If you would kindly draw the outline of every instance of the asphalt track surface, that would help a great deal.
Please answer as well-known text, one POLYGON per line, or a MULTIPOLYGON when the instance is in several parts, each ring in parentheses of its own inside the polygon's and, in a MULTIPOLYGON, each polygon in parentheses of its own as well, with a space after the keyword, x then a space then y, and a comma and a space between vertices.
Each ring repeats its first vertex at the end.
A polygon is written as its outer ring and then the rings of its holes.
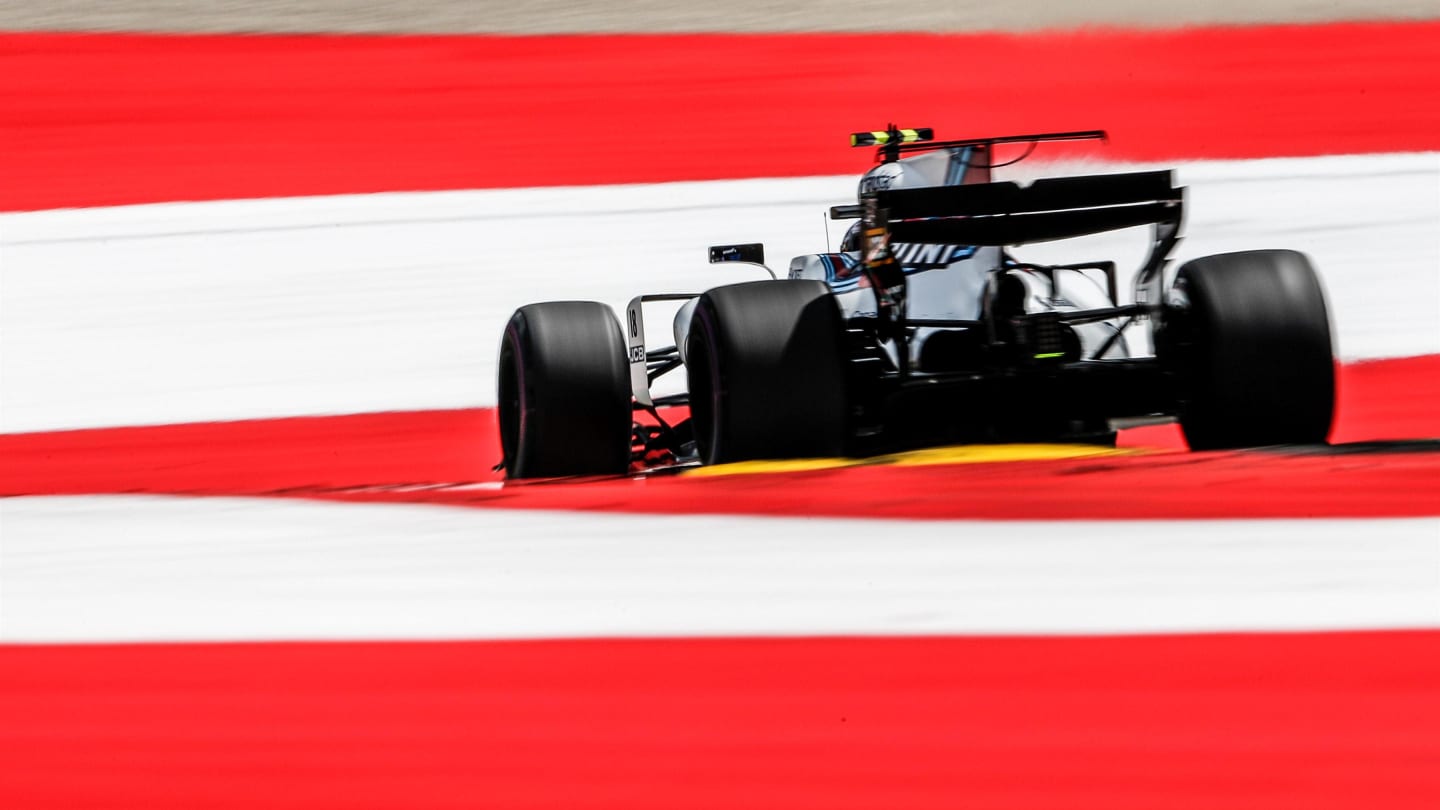
MULTIPOLYGON (((35 640, 201 638, 232 622, 239 644, 12 644, 0 648, 0 805, 21 807, 244 806, 896 807, 1053 807, 1434 807, 1440 794, 1436 639, 1435 472, 1396 468, 1397 453, 1321 458, 1347 475, 1380 467, 1414 489, 1371 519, 1193 523, 929 523, 909 534, 894 521, 811 522, 794 518, 702 519, 526 513, 394 503, 361 505, 269 498, 40 497, 5 501, 2 633, 18 603, 35 640), (386 637, 384 617, 411 622, 403 639, 435 633, 448 613, 464 638, 495 638, 545 616, 562 620, 556 641, 313 642, 346 637, 335 617, 354 617, 353 638, 386 637), (705 638, 645 620, 680 602, 732 622, 742 604, 754 626, 798 638, 705 638), (876 633, 911 633, 933 621, 938 637, 814 637, 817 615, 882 621, 876 633), (270 628, 303 624, 307 643, 254 643, 270 628), (1036 620, 1011 632, 1080 632, 1082 636, 1005 637, 1002 616, 1036 620), (1233 632, 1130 635, 1151 615, 1177 629, 1233 632), (768 603, 787 607, 792 625, 776 628, 768 603), (688 637, 616 640, 650 629, 688 637), (791 603, 799 582, 820 587, 791 603), (478 602, 464 599, 477 582, 487 583, 478 602), (1396 520, 1406 504, 1423 517, 1396 520)), ((1420 362, 1374 399, 1362 429, 1391 424, 1394 404, 1415 405, 1409 438, 1432 437, 1423 384, 1434 384, 1433 357, 1420 362)), ((107 492, 133 485, 139 472, 185 477, 193 458, 100 469, 107 492)), ((1285 482, 1256 458, 1219 470, 1231 493, 1285 482)), ((1394 136, 1414 137, 1404 92, 1388 95, 1394 136)), ((284 170, 265 170, 257 196, 284 194, 284 170)), ((746 475, 756 491, 783 492, 793 479, 746 475)), ((109 193, 126 183, 71 183, 62 193, 109 193)), ((21 194, 53 193, 27 180, 21 194)))
POLYGON ((541 34, 560 33, 873 31, 960 31, 1060 29, 1090 26, 1163 27, 1192 24, 1312 23, 1350 20, 1425 19, 1440 17, 1440 4, 1432 0, 1210 0, 1202 3, 1165 3, 1148 0, 1106 0, 1088 3, 972 0, 877 3, 860 0, 803 0, 781 4, 764 0, 734 0, 721 4, 665 0, 535 0, 519 3, 490 0, 306 0, 302 2, 214 0, 14 0, 0 7, 0 30, 84 30, 216 32, 467 33, 541 34))

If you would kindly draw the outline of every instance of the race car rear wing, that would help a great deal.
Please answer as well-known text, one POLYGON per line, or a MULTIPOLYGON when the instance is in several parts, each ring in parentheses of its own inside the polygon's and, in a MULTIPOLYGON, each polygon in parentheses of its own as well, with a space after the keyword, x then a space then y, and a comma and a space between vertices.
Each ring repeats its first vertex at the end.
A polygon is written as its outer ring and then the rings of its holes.
POLYGON ((891 238, 899 242, 1001 246, 1054 240, 1178 219, 1183 201, 1183 189, 1174 187, 1170 171, 1041 179, 1026 187, 1010 182, 876 191, 876 206, 883 211, 891 238))
POLYGON ((904 281, 888 248, 893 243, 1007 246, 1061 239, 1144 225, 1154 225, 1151 251, 1134 279, 1135 305, 1141 317, 1160 304, 1163 270, 1178 239, 1183 212, 1184 189, 1175 185, 1170 171, 1147 172, 1040 179, 1027 186, 1006 182, 879 190, 862 195, 860 206, 832 208, 831 217, 852 215, 858 207, 864 239, 862 265, 878 295, 879 308, 897 327, 903 318, 904 281))

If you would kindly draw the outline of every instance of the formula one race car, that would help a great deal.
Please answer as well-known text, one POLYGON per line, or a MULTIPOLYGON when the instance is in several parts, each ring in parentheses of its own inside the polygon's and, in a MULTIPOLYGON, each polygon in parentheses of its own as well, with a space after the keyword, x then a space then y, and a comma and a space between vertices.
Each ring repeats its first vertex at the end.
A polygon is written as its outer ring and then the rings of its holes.
MULTIPOLYGON (((548 302, 521 307, 510 319, 500 346, 498 380, 502 465, 509 478, 618 474, 649 467, 824 456, 861 456, 944 443, 1039 441, 1112 441, 1117 420, 1175 417, 1195 450, 1325 442, 1334 404, 1334 364, 1329 318, 1319 278, 1304 254, 1279 249, 1206 256, 1185 263, 1166 287, 1164 270, 1179 239, 1184 192, 1166 171, 1040 179, 1028 185, 992 181, 996 146, 1105 138, 1100 130, 934 142, 931 129, 890 129, 851 135, 852 146, 877 146, 877 165, 861 179, 858 204, 833 206, 832 219, 856 219, 839 252, 796 257, 787 279, 725 285, 698 295, 641 295, 629 303, 623 330, 610 308, 597 302, 548 302), (1039 264, 1019 261, 1009 248, 1138 226, 1152 227, 1150 253, 1134 276, 1132 300, 1122 304, 1114 261, 1039 264), (675 345, 648 350, 642 304, 660 300, 684 301, 674 320, 675 345), (684 367, 688 393, 657 398, 650 389, 657 377, 684 367), (1153 354, 1131 353, 1128 329, 1148 328, 1153 354)), ((710 261, 764 263, 763 245, 712 246, 710 261)))

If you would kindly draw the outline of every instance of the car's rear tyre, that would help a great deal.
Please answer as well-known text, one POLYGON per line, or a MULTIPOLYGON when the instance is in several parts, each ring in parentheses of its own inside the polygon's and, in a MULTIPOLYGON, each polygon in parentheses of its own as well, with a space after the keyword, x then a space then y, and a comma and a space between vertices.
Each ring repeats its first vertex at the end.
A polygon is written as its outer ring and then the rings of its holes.
POLYGON ((578 475, 624 474, 629 466, 632 423, 631 396, 625 346, 618 322, 609 306, 594 302, 567 301, 533 304, 518 309, 507 324, 500 350, 498 374, 498 415, 506 477, 513 479, 578 475))
POLYGON ((1334 416, 1335 376, 1331 331, 1324 294, 1318 277, 1306 255, 1289 250, 1262 250, 1215 255, 1194 260, 1180 267, 1156 342, 1158 357, 1177 372, 1181 398, 1180 423, 1189 446, 1196 451, 1284 444, 1316 444, 1325 442, 1334 416))
POLYGON ((686 360, 692 419, 701 460, 708 465, 745 460, 836 456, 845 452, 847 405, 842 321, 830 290, 823 282, 807 280, 751 282, 717 288, 702 295, 697 303, 687 339, 686 360))

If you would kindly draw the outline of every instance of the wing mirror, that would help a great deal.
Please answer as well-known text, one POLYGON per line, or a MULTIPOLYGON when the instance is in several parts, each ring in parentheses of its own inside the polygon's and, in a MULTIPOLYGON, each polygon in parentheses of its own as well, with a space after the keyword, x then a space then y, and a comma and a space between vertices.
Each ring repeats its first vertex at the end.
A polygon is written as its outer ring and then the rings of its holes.
POLYGON ((734 262, 759 266, 765 270, 773 280, 777 278, 776 273, 765 264, 764 247, 762 243, 748 243, 742 244, 711 246, 709 250, 709 262, 713 264, 734 262))

